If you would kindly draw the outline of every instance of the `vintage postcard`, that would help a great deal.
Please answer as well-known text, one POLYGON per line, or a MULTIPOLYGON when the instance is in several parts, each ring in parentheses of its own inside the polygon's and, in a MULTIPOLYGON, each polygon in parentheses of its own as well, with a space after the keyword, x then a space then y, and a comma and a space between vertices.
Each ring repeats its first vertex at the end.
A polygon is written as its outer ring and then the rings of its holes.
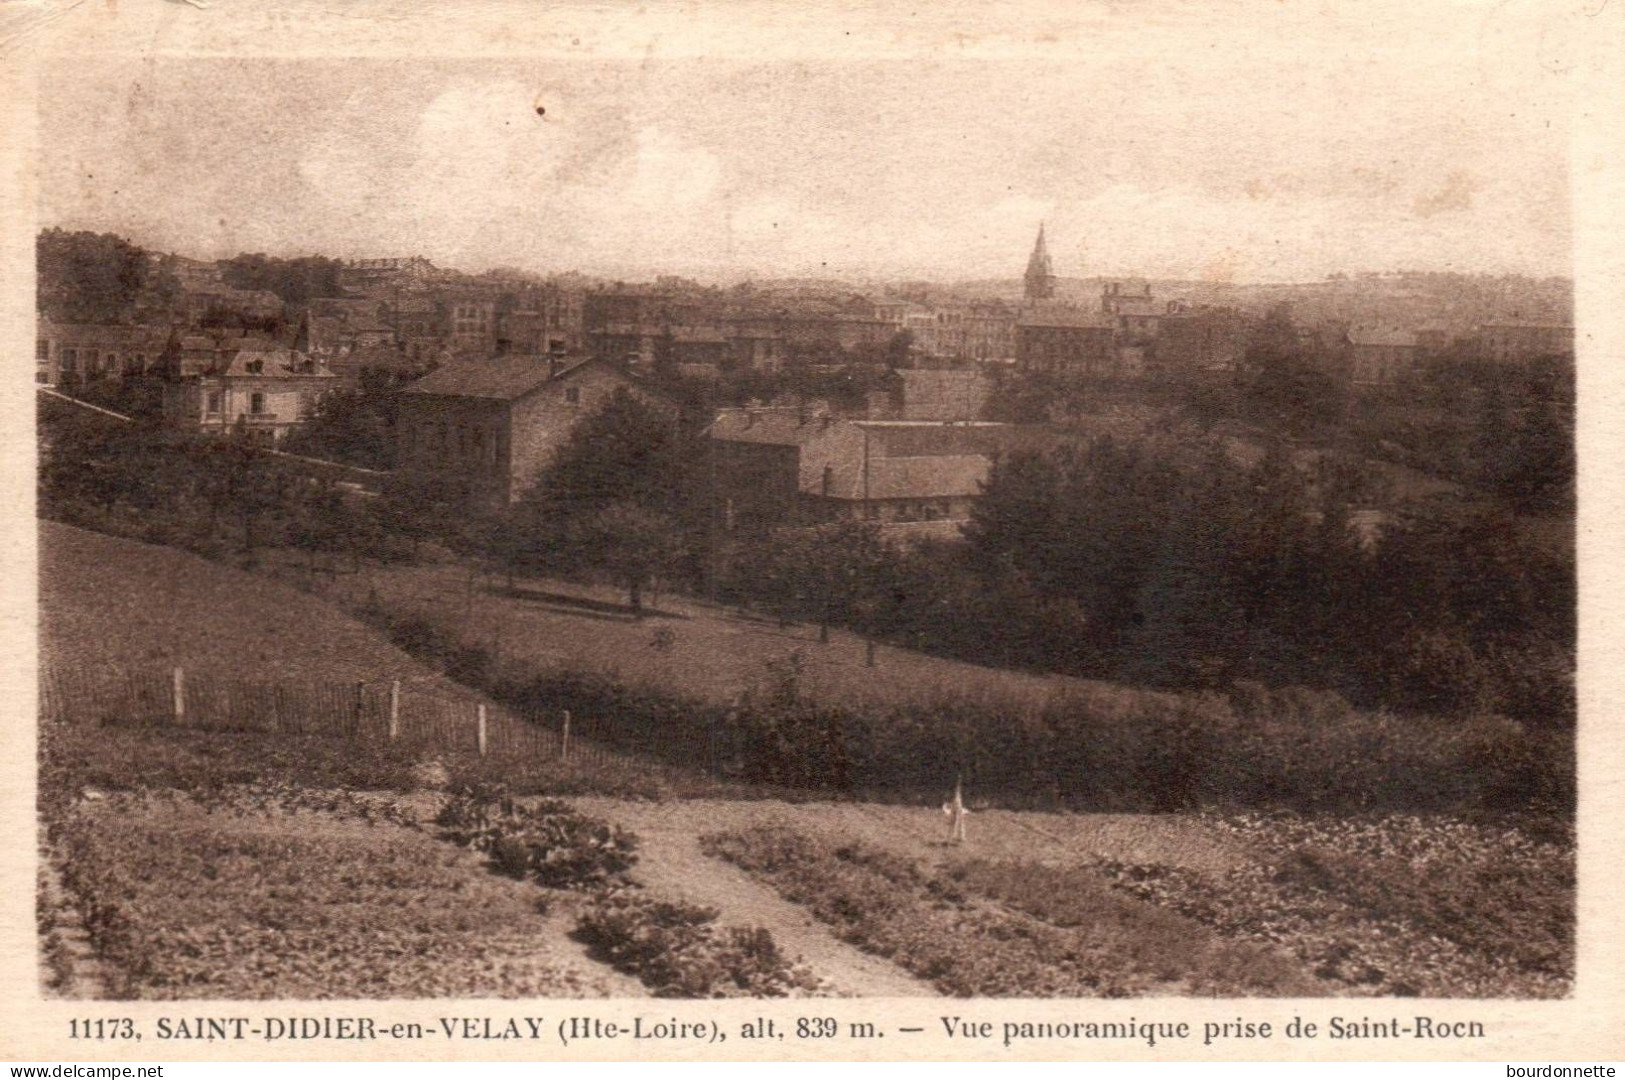
POLYGON ((1604 0, 1301 5, 1266 2, 627 5, 196 0, 16 0, 0 7, 4 89, 7 576, 3 1057, 17 1061, 893 1059, 1610 1061, 1621 1057, 1617 577, 1622 7, 1604 0))

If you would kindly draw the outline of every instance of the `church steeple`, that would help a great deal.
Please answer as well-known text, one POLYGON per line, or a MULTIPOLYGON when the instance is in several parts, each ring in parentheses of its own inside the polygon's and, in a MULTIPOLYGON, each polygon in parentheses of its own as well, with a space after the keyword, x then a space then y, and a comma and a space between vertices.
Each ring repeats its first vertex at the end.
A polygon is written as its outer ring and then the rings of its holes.
POLYGON ((1028 263, 1025 275, 1025 296, 1028 301, 1047 300, 1053 298, 1055 289, 1055 278, 1050 257, 1046 249, 1044 227, 1041 223, 1037 238, 1028 263))

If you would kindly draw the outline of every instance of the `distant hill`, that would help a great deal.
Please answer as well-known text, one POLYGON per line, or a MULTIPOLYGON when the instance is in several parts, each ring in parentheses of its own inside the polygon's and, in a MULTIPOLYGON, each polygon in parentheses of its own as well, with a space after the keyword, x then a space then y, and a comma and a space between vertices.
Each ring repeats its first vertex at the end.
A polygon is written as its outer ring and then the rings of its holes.
MULTIPOLYGON (((1153 295, 1169 300, 1229 306, 1257 314, 1282 301, 1291 305, 1295 319, 1304 323, 1333 319, 1360 325, 1437 326, 1453 332, 1464 332, 1484 322, 1528 320, 1532 321, 1573 322, 1573 285, 1570 279, 1433 273, 1342 276, 1318 282, 1282 284, 1243 284, 1151 279, 1153 295)), ((935 288, 944 298, 976 296, 1016 303, 1022 298, 1022 281, 1012 278, 971 281, 935 288)), ((1097 305, 1105 283, 1125 278, 1061 278, 1057 283, 1057 299, 1087 306, 1097 305)))

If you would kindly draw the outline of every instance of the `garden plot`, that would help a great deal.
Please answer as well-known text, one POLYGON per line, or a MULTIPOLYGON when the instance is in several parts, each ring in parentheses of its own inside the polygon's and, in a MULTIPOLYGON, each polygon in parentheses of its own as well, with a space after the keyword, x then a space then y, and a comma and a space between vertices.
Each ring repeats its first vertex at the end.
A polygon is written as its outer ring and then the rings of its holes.
POLYGON ((1107 862, 1100 867, 1120 889, 1201 923, 1234 940, 1284 946, 1339 993, 1399 997, 1562 997, 1572 991, 1575 954, 1575 849, 1571 828, 1549 819, 1475 823, 1444 815, 1300 816, 1283 814, 1214 818, 1214 824, 1243 839, 1257 852, 1257 861, 1222 871, 1107 862))
POLYGON ((366 998, 447 997, 478 998, 643 996, 643 985, 586 959, 584 948, 567 936, 574 923, 570 899, 547 904, 536 886, 489 874, 475 854, 369 812, 340 816, 275 800, 203 802, 172 795, 117 793, 80 804, 57 830, 63 875, 102 961, 108 992, 115 997, 163 999, 366 998))
POLYGON ((930 869, 869 844, 821 839, 784 827, 764 826, 702 837, 703 850, 741 869, 829 925, 841 939, 875 955, 888 958, 949 995, 965 997, 1313 996, 1319 984, 1278 949, 1229 941, 1195 921, 1117 894, 1103 879, 1085 872, 1026 864, 968 863, 930 869))

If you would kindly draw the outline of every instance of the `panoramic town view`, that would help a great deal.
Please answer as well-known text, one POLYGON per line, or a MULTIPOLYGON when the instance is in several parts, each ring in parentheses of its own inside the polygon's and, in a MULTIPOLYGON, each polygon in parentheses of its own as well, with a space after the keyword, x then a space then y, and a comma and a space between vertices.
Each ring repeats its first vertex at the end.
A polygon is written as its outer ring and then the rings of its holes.
MULTIPOLYGON (((40 651, 40 983, 50 996, 93 999, 819 997, 1567 997, 1575 969, 1575 347, 1560 140, 1537 114, 1515 122, 1494 90, 1451 119, 1451 153, 1413 153, 1430 135, 1308 79, 1313 105, 1343 111, 1346 133, 1318 142, 1288 116, 1177 118, 1138 97, 1173 92, 1153 78, 1104 108, 1070 109, 1123 84, 1117 71, 428 66, 420 79, 361 64, 193 62, 62 71, 44 104, 36 334, 40 651), (979 117, 957 87, 1004 87, 1038 113, 1017 131, 979 117), (1475 125, 1532 125, 1509 183, 1470 137, 1475 125), (952 107, 973 134, 911 106, 928 97, 952 107)), ((1292 72, 1231 84, 1225 113, 1292 72)), ((1417 102, 1447 92, 1450 74, 1414 75, 1417 102)))

